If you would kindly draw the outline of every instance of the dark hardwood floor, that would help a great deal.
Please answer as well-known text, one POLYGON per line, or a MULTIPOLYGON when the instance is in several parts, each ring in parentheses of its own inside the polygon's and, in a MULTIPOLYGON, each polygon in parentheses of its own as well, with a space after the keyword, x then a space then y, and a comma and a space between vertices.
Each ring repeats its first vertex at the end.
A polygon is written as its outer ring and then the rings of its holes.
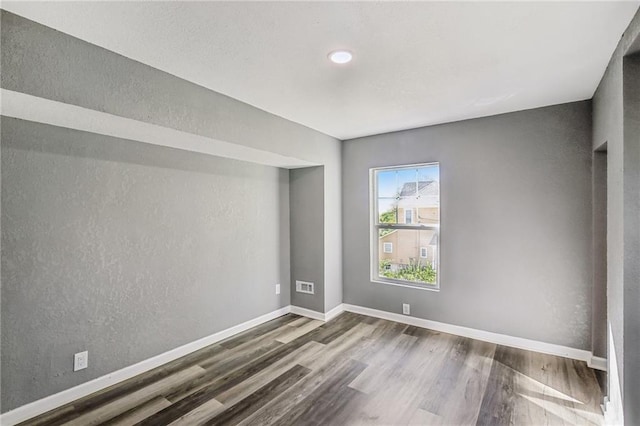
POLYGON ((23 425, 270 425, 545 425, 549 424, 598 425, 604 421, 599 407, 601 392, 594 372, 583 362, 511 348, 350 313, 344 313, 337 318, 326 323, 292 315, 282 317, 29 421, 23 425))

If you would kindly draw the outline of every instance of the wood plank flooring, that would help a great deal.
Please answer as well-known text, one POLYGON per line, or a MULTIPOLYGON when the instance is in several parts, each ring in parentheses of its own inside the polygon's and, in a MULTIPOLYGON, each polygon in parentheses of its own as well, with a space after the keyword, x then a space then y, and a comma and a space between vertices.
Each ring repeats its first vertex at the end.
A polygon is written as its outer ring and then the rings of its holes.
POLYGON ((39 425, 323 425, 601 425, 603 420, 600 408, 601 392, 594 372, 583 362, 511 348, 350 313, 344 313, 332 321, 325 323, 290 314, 261 325, 241 334, 23 423, 30 426, 39 425))

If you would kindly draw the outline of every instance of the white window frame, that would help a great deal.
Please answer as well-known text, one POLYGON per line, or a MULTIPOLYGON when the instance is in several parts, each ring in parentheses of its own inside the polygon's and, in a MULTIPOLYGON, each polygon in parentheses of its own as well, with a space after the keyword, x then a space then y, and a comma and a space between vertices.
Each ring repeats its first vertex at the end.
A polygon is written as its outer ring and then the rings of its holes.
POLYGON ((377 172, 392 170, 412 169, 437 165, 440 169, 440 162, 423 163, 397 166, 379 167, 370 169, 370 232, 371 241, 370 248, 371 255, 370 259, 371 281, 375 283, 379 283, 425 290, 436 291, 440 290, 441 275, 440 260, 441 225, 442 210, 440 207, 439 224, 433 224, 416 223, 408 224, 381 224, 379 221, 377 187, 377 172), (379 275, 379 229, 410 230, 425 230, 432 229, 436 230, 438 237, 438 247, 435 254, 436 264, 437 276, 435 284, 415 282, 384 277, 379 275))
POLYGON ((383 253, 393 253, 393 243, 391 242, 383 242, 383 253), (386 248, 389 247, 389 249, 386 248))
POLYGON ((424 246, 421 246, 420 249, 420 258, 428 258, 428 247, 424 246), (423 252, 424 250, 424 254, 423 256, 423 252))

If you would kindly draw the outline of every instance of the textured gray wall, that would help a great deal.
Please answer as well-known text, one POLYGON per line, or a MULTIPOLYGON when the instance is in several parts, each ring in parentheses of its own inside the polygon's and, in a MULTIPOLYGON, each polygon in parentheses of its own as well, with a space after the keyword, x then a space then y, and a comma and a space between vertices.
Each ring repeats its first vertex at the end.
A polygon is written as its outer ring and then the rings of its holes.
POLYGON ((624 100, 624 194, 624 332, 625 346, 624 359, 626 370, 624 389, 625 407, 625 422, 632 425, 640 424, 640 261, 640 53, 624 58, 623 70, 624 88, 623 96, 624 100))
POLYGON ((0 83, 3 88, 96 110, 272 152, 309 161, 325 167, 324 196, 324 268, 327 307, 331 308, 340 303, 342 298, 341 183, 340 142, 334 138, 153 68, 8 12, 2 11, 1 63, 2 67, 0 83))
MULTIPOLYGON (((2 205, 1 199, 2 175, 1 159, 2 153, 1 143, 2 137, 2 119, 0 116, 0 394, 2 394, 2 369, 3 359, 1 347, 2 347, 2 329, 3 325, 2 304, 2 293, 3 289, 2 284, 1 249, 2 219, 1 221, 2 205)), ((0 396, 0 413, 4 412, 3 411, 3 406, 2 399, 1 395, 0 396)))
POLYGON ((606 297, 607 267, 607 213, 607 156, 605 144, 602 151, 594 151, 593 156, 593 175, 592 179, 593 191, 593 269, 592 344, 592 351, 595 356, 607 358, 607 301, 606 297))
MULTIPOLYGON (((627 297, 634 295, 633 291, 626 293, 630 288, 638 287, 638 283, 626 281, 627 269, 638 263, 638 258, 627 252, 626 242, 627 232, 635 232, 626 221, 635 213, 629 210, 629 201, 636 198, 630 189, 634 187, 633 180, 639 165, 632 163, 635 158, 633 153, 636 134, 630 133, 625 136, 625 120, 628 114, 633 114, 631 98, 625 105, 623 90, 629 90, 627 96, 631 96, 633 88, 640 80, 637 75, 623 76, 623 56, 640 48, 640 10, 625 32, 612 57, 593 98, 593 143, 594 149, 606 141, 607 147, 607 301, 608 322, 612 332, 619 378, 609 378, 609 386, 620 384, 626 420, 630 424, 640 423, 640 395, 637 391, 640 378, 640 364, 637 359, 637 355, 640 351, 640 343, 625 335, 628 327, 640 329, 640 322, 627 322, 627 316, 640 309, 638 297, 634 300, 627 297), (636 363, 629 365, 628 353, 636 363), (626 382, 632 376, 633 385, 626 382), (627 392, 631 388, 631 397, 627 398, 627 392), (626 346, 633 342, 632 347, 626 346)), ((611 347, 607 353, 612 354, 611 347)))
POLYGON ((277 116, 141 63, 8 12, 2 10, 2 65, 1 86, 7 89, 197 134, 228 142, 235 143, 316 162, 322 159, 339 161, 334 152, 339 143, 336 139, 309 128, 277 116))
POLYGON ((624 374, 623 295, 623 227, 622 208, 623 200, 622 173, 623 153, 622 149, 623 137, 622 69, 622 59, 611 62, 593 98, 593 146, 597 147, 606 142, 607 146, 607 219, 607 305, 608 324, 610 324, 617 357, 617 362, 620 378, 620 385, 623 386, 624 374))
POLYGON ((325 312, 324 237, 324 199, 323 195, 324 167, 313 167, 289 170, 290 189, 291 281, 291 301, 293 305, 321 312, 325 312), (295 280, 315 282, 314 295, 295 292, 295 280))
POLYGON ((358 139, 343 142, 343 206, 344 298, 347 303, 399 313, 403 303, 410 303, 412 316, 587 350, 591 349, 592 240, 591 169, 591 104, 586 101, 358 139), (437 292, 372 283, 369 276, 369 168, 439 161, 441 173, 441 291, 437 292))
POLYGON ((150 357, 290 304, 289 277, 288 171, 106 137, 2 117, 2 408, 3 412, 150 357), (71 369, 74 352, 89 350, 89 369, 74 373, 71 369), (282 295, 276 296, 274 284, 282 283, 282 295))

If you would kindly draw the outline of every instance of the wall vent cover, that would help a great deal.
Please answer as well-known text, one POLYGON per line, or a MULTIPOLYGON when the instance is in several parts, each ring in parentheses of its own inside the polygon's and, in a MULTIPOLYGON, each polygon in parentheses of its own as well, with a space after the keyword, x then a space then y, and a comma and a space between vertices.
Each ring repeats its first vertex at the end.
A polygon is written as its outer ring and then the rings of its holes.
POLYGON ((314 294, 314 284, 313 282, 309 282, 301 281, 296 280, 296 292, 311 294, 314 294))

